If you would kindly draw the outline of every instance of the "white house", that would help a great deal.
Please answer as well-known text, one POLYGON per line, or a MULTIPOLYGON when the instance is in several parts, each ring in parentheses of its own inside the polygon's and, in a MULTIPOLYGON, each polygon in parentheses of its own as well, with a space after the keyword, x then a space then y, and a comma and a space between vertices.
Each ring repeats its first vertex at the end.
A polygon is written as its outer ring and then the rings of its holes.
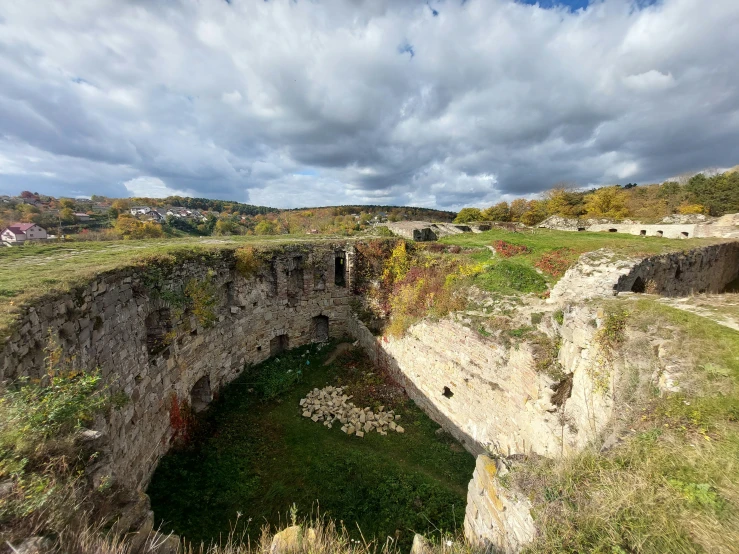
POLYGON ((152 211, 150 207, 146 206, 138 206, 130 208, 130 212, 132 216, 143 215, 145 215, 152 211))
POLYGON ((2 231, 0 234, 0 239, 4 242, 10 244, 21 244, 29 240, 45 240, 48 238, 47 231, 38 225, 33 223, 13 223, 2 231))

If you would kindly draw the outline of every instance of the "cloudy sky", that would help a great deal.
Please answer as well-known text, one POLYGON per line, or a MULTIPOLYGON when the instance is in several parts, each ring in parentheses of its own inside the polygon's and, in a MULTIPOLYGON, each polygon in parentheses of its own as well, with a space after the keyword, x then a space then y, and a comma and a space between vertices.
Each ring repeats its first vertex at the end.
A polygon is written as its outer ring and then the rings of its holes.
POLYGON ((538 3, 505 0, 0 0, 0 194, 16 194, 25 189, 60 196, 164 196, 175 193, 286 207, 358 203, 401 204, 452 209, 537 193, 562 180, 584 185, 657 181, 686 171, 739 164, 739 0, 542 0, 538 3))

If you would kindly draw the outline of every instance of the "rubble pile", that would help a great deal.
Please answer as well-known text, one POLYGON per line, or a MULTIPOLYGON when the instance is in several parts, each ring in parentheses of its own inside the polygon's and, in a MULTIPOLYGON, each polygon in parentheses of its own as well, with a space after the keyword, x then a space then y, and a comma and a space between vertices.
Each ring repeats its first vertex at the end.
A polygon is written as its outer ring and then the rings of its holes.
POLYGON ((387 435, 388 430, 403 434, 405 429, 396 422, 402 417, 391 410, 385 411, 384 406, 380 406, 377 412, 373 412, 369 407, 361 408, 357 407, 349 400, 353 397, 344 394, 345 387, 338 387, 328 386, 321 389, 315 388, 304 398, 300 400, 303 417, 309 418, 315 422, 322 422, 324 426, 331 428, 335 424, 341 424, 341 430, 349 435, 354 434, 360 438, 373 430, 382 435, 387 435))

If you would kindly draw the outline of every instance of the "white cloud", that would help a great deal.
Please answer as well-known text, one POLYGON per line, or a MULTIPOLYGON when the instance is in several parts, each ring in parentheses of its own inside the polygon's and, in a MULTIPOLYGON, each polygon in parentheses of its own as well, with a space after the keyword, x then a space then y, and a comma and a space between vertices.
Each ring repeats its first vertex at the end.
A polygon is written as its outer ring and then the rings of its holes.
POLYGON ((62 195, 73 189, 92 194, 167 194, 172 191, 279 206, 355 203, 402 203, 450 208, 487 204, 516 195, 531 195, 561 180, 587 185, 623 179, 643 182, 706 167, 735 165, 739 128, 739 57, 730 54, 739 50, 739 4, 734 0, 667 0, 642 9, 630 0, 603 0, 575 13, 504 0, 431 0, 431 4, 407 0, 206 1, 153 3, 89 0, 84 3, 3 3, 0 31, 0 193, 15 193, 24 188, 62 195))
POLYGON ((128 180, 123 183, 130 196, 137 197, 163 198, 175 195, 187 197, 192 197, 190 193, 170 188, 161 179, 154 177, 139 177, 128 180))

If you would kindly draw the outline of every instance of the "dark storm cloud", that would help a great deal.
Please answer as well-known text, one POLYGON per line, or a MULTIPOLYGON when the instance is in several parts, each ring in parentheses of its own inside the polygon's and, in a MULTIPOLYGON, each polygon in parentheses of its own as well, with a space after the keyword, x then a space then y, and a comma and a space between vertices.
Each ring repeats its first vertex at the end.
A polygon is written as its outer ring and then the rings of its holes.
POLYGON ((28 189, 57 195, 188 194, 283 206, 353 203, 400 203, 449 208, 490 203, 516 195, 533 195, 562 180, 585 186, 618 182, 660 180, 686 171, 735 165, 739 138, 739 58, 731 54, 739 50, 739 5, 733 0, 716 0, 709 5, 693 0, 637 1, 607 0, 589 5, 581 0, 538 5, 507 0, 382 0, 260 1, 184 0, 165 3, 101 0, 47 4, 0 2, 0 194, 28 189))

